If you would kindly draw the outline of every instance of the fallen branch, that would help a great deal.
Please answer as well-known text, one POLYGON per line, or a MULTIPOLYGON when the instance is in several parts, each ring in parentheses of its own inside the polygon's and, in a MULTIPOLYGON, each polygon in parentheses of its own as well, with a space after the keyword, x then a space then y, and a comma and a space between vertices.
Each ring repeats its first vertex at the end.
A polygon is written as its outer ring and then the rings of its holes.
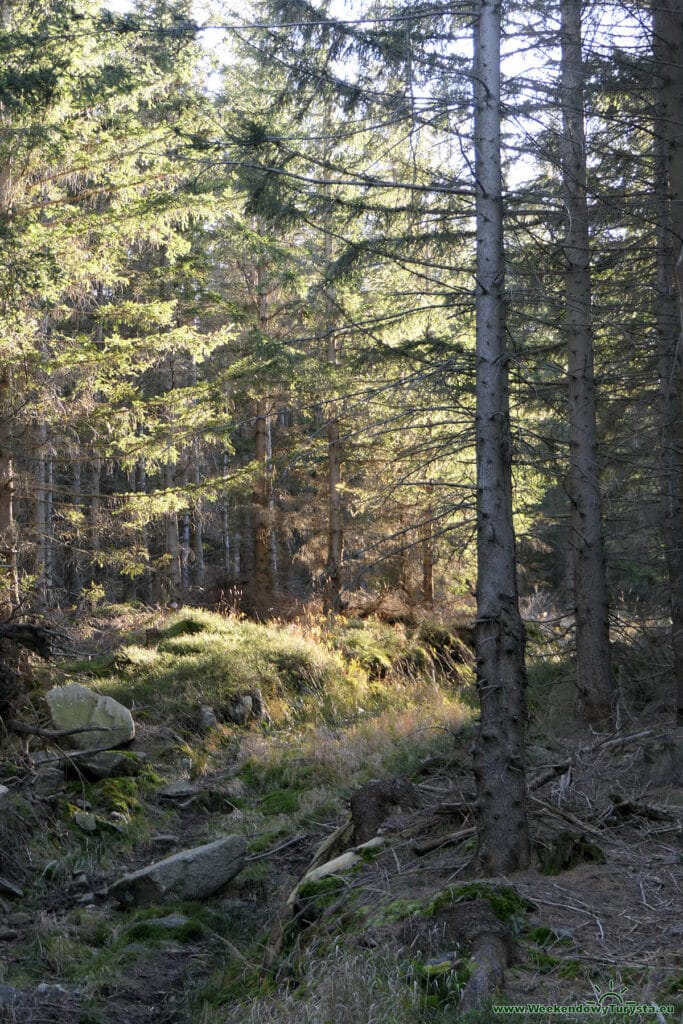
POLYGON ((681 808, 659 806, 626 800, 615 794, 610 794, 610 798, 613 802, 613 806, 607 817, 607 821, 614 817, 629 815, 648 818, 657 821, 678 821, 682 812, 681 808))
POLYGON ((581 751, 582 755, 594 753, 605 747, 611 747, 627 745, 640 739, 648 737, 662 734, 662 730, 652 728, 623 736, 613 736, 599 741, 592 746, 581 751))
POLYGON ((57 730, 47 729, 17 720, 9 719, 6 723, 7 727, 16 733, 24 735, 33 735, 49 739, 58 739, 81 733, 92 732, 99 732, 114 731, 108 727, 98 726, 86 726, 65 730, 57 730))
POLYGON ((473 796, 471 800, 445 802, 436 806, 432 809, 432 813, 439 815, 461 815, 465 818, 469 813, 475 798, 473 796))
POLYGON ((470 827, 457 832, 432 838, 423 842, 415 841, 412 848, 414 853, 418 856, 423 856, 440 848, 453 845, 462 840, 470 837, 476 834, 476 827, 470 827))
POLYGON ((302 886, 308 883, 318 881, 330 875, 348 870, 363 860, 365 854, 373 850, 381 848, 387 844, 387 838, 383 836, 376 836, 368 841, 306 872, 290 894, 287 903, 294 903, 302 886))
POLYGON ((349 846, 353 835, 353 821, 349 818, 319 845, 307 869, 307 873, 315 869, 341 853, 349 846))
POLYGON ((0 640, 7 640, 25 647, 47 660, 52 656, 58 646, 71 642, 69 637, 63 634, 45 627, 29 623, 1 623, 0 628, 0 640))
POLYGON ((571 768, 572 762, 565 762, 565 763, 549 766, 538 776, 531 781, 528 785, 529 792, 533 791, 540 788, 547 783, 559 775, 563 774, 571 768))
POLYGON ((536 797, 530 795, 531 802, 547 813, 554 816, 561 818, 572 825, 581 832, 592 835, 597 838, 604 840, 604 834, 599 830, 578 818, 569 812, 545 802, 536 797))
POLYGON ((271 928, 263 959, 263 970, 269 972, 283 948, 287 928, 295 918, 297 901, 301 888, 306 884, 347 870, 361 862, 365 853, 386 845, 387 841, 386 837, 376 837, 311 870, 307 871, 291 891, 283 908, 271 928))
POLYGON ((266 850, 261 853, 255 854, 245 858, 245 863, 248 863, 269 857, 283 850, 301 842, 308 838, 307 834, 302 833, 286 841, 271 849, 266 850))
POLYGON ((70 762, 99 753, 105 752, 114 749, 110 746, 103 746, 82 750, 65 751, 57 755, 40 759, 40 766, 47 764, 54 763, 70 762))
POLYGON ((479 1008, 490 999, 491 995, 502 987, 504 979, 504 971, 509 959, 509 952, 507 944, 499 934, 482 934, 472 945, 471 956, 475 964, 473 972, 462 993, 458 1009, 464 1015, 479 1008))

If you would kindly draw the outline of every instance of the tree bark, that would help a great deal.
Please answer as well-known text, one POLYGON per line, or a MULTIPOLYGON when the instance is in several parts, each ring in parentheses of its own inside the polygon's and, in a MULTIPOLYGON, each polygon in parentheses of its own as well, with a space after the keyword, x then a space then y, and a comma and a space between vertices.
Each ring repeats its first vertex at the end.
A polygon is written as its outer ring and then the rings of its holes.
POLYGON ((503 219, 500 117, 500 43, 501 21, 499 0, 480 0, 475 19, 474 62, 475 169, 477 244, 476 273, 476 318, 477 396, 476 419, 478 580, 475 637, 481 716, 474 752, 480 868, 487 873, 496 874, 524 868, 529 862, 524 746, 526 677, 524 657, 525 635, 518 605, 513 517, 507 356, 505 348, 503 219))
POLYGON ((14 516, 14 498, 15 490, 14 469, 12 453, 12 423, 13 417, 12 374, 10 366, 6 364, 0 368, 0 557, 4 564, 2 571, 6 584, 2 588, 6 613, 11 613, 19 604, 16 526, 14 516))
POLYGON ((653 5, 653 45, 655 88, 655 193, 657 197, 657 272, 656 309, 659 351, 660 396, 662 419, 662 440, 664 536, 670 595, 675 695, 675 722, 683 728, 683 120, 683 2, 679 0, 663 0, 653 5))
MULTIPOLYGON (((165 551, 169 561, 168 578, 171 588, 170 597, 179 597, 182 587, 181 552, 180 538, 178 524, 178 516, 174 511, 165 514, 165 551)), ((165 486, 167 490, 173 489, 175 464, 168 462, 165 467, 165 486)))
MULTIPOLYGON (((254 537, 254 563, 253 608, 257 615, 262 616, 269 614, 272 609, 272 583, 270 567, 269 479, 268 474, 268 411, 266 399, 258 399, 256 403, 255 430, 255 456, 258 467, 258 476, 253 495, 254 537)), ((264 268, 259 261, 256 268, 256 297, 258 322, 261 333, 265 336, 268 331, 268 296, 264 268)))
POLYGON ((563 193, 568 223, 564 246, 569 419, 570 438, 569 483, 571 506, 571 539, 576 635, 576 677, 580 712, 587 721, 599 728, 609 728, 613 713, 613 689, 609 637, 609 616, 597 447, 596 400, 593 361, 593 336, 591 310, 592 290, 590 260, 584 115, 584 77, 582 51, 580 0, 561 0, 561 100, 563 127, 561 146, 563 193))
MULTIPOLYGON (((278 534, 275 523, 275 513, 276 507, 271 471, 268 481, 268 511, 270 555, 270 577, 273 598, 280 594, 280 575, 278 534)), ((272 468, 273 452, 273 416, 269 415, 266 421, 266 450, 267 466, 272 468)))
POLYGON ((46 503, 47 473, 46 459, 47 429, 45 421, 41 420, 38 424, 37 429, 36 446, 34 508, 35 556, 36 592, 44 600, 46 595, 47 560, 47 507, 46 503))
MULTIPOLYGON (((72 597, 77 603, 81 596, 83 588, 82 529, 78 526, 74 533, 71 549, 71 585, 70 589, 72 597)), ((83 502, 82 471, 80 449, 74 452, 72 492, 71 501, 75 511, 78 515, 82 515, 83 502)))
MULTIPOLYGON (((343 543, 344 544, 342 498, 341 484, 342 480, 342 454, 340 438, 338 405, 334 400, 328 408, 326 428, 328 447, 328 534, 323 610, 326 614, 335 615, 341 611, 343 543)), ((331 285, 325 285, 325 332, 327 340, 327 362, 330 367, 337 367, 339 360, 338 344, 335 329, 335 317, 333 296, 330 290, 331 285)), ((326 274, 332 262, 332 234, 326 229, 324 239, 325 269, 326 274)))
MULTIPOLYGON (((232 571, 230 532, 230 528, 227 499, 220 509, 221 519, 221 542, 223 557, 223 566, 226 576, 226 582, 229 583, 232 581, 231 569, 232 571)), ((222 477, 227 480, 229 473, 229 457, 228 452, 224 452, 222 458, 222 477)))
POLYGON ((271 606, 271 591, 269 537, 268 483, 267 464, 267 409, 265 400, 259 399, 256 405, 255 430, 255 457, 259 468, 257 481, 253 496, 254 516, 254 609, 258 615, 269 613, 271 606))
MULTIPOLYGON (((19 604, 16 525, 14 519, 14 497, 15 489, 12 441, 13 400, 12 395, 12 370, 9 362, 4 360, 0 366, 0 559, 5 567, 0 572, 0 604, 4 606, 1 613, 10 614, 19 604)), ((8 156, 0 167, 0 211, 4 217, 12 206, 12 160, 8 156)), ((5 31, 11 29, 12 6, 9 0, 0 0, 0 24, 5 31)), ((4 104, 0 104, 0 121, 5 128, 10 127, 10 119, 4 108, 4 104)))
POLYGON ((424 608, 432 609, 434 601, 433 582, 434 555, 433 534, 433 509, 432 498, 434 486, 432 482, 427 482, 426 487, 428 502, 425 512, 426 518, 421 530, 422 562, 422 596, 424 608))

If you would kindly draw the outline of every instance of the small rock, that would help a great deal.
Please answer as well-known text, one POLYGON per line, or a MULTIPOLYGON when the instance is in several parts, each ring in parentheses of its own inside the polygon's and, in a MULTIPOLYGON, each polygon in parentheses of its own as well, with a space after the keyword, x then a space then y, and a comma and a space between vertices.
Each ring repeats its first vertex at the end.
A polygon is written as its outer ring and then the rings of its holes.
POLYGON ((109 892, 120 904, 142 906, 168 899, 202 899, 218 891, 240 871, 244 865, 247 843, 243 836, 232 835, 223 837, 213 842, 197 848, 181 851, 165 859, 122 877, 109 888, 109 892))
POLYGON ((159 796, 163 799, 178 800, 182 800, 198 796, 201 792, 201 788, 189 780, 179 780, 170 784, 159 791, 159 796))
POLYGON ((222 791, 226 797, 239 799, 245 796, 247 788, 244 782, 238 777, 227 782, 223 787, 222 791))
POLYGON ((73 822, 77 825, 84 831, 90 833, 97 831, 97 819, 93 813, 85 811, 78 811, 73 814, 73 822))
POLYGON ((250 716, 251 718, 252 704, 252 699, 248 696, 242 696, 233 700, 228 709, 228 716, 230 720, 236 724, 244 725, 250 716))
POLYGON ((0 803, 4 801, 10 794, 9 788, 4 785, 0 785, 0 803))
POLYGON ((33 788, 35 795, 41 798, 46 799, 56 795, 62 790, 65 780, 64 770, 60 767, 47 765, 43 767, 40 767, 33 783, 33 788))
POLYGON ((251 719, 268 718, 260 691, 252 690, 244 693, 238 693, 233 695, 229 704, 224 709, 225 717, 236 724, 244 724, 251 719))
POLYGON ((38 995, 70 995, 69 990, 60 984, 56 984, 40 983, 35 990, 38 995))
POLYGON ((148 755, 142 752, 127 752, 111 750, 101 752, 82 758, 76 758, 73 762, 71 771, 84 775, 89 781, 99 781, 111 777, 128 777, 138 775, 148 760, 148 755))
POLYGON ((457 968, 462 958, 456 950, 451 952, 444 953, 430 958, 420 965, 424 976, 430 978, 434 978, 453 971, 457 968))
POLYGON ((160 846, 169 846, 177 844, 180 840, 177 836, 170 834, 158 834, 150 837, 150 842, 160 846))
POLYGON ((130 711, 113 698, 96 693, 92 690, 77 683, 71 683, 61 687, 55 687, 47 692, 46 698, 55 728, 65 730, 94 726, 99 727, 91 731, 73 734, 68 740, 75 748, 83 750, 99 746, 115 747, 132 740, 135 735, 135 727, 130 711))
POLYGON ((0 941, 10 941, 14 940, 19 937, 19 931, 15 929, 6 927, 0 926, 0 941))
POLYGON ((6 924, 16 927, 23 927, 29 925, 33 922, 33 916, 24 912, 17 912, 8 915, 6 918, 6 924))
POLYGON ((213 709, 208 705, 202 704, 199 709, 197 727, 200 733, 207 733, 218 725, 218 719, 213 709))
POLYGON ((0 984, 0 1006, 7 1006, 12 1005, 20 1001, 24 996, 23 992, 11 986, 0 984))

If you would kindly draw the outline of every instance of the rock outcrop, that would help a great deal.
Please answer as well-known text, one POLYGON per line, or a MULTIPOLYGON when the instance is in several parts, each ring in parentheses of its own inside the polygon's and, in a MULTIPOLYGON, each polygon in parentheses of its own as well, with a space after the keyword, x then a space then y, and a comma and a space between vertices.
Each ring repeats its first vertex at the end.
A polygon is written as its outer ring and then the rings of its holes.
POLYGON ((77 749, 85 750, 100 747, 115 747, 131 741, 135 735, 135 725, 130 711, 113 698, 99 694, 88 688, 76 683, 71 683, 61 687, 56 687, 47 692, 46 699, 55 728, 61 730, 88 729, 83 732, 75 732, 69 739, 70 745, 77 749))
POLYGON ((247 843, 243 836, 232 835, 223 837, 201 847, 182 851, 122 877, 109 887, 109 893, 120 903, 127 906, 143 906, 168 900, 198 900, 206 898, 219 890, 238 874, 244 865, 247 843))

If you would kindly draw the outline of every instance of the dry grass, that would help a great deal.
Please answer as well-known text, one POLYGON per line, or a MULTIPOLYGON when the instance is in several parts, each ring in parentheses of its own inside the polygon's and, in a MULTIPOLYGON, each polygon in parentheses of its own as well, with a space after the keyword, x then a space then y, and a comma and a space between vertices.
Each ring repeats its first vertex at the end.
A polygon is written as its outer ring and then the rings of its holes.
POLYGON ((346 787, 363 778, 388 771, 410 773, 424 756, 452 747, 452 734, 467 725, 472 712, 455 697, 446 694, 434 687, 416 684, 411 690, 409 706, 388 708, 378 714, 360 719, 343 731, 317 726, 303 732, 290 732, 279 737, 276 743, 272 737, 254 732, 244 737, 241 749, 242 757, 256 762, 263 768, 278 761, 289 761, 303 765, 319 785, 339 785, 346 787))
POLYGON ((249 1001, 248 1005, 233 1005, 224 1017, 218 1017, 214 1008, 197 1017, 197 1024, 307 1024, 411 1024, 425 1019, 425 993, 406 977, 405 971, 400 964, 380 952, 354 953, 336 947, 327 957, 310 960, 296 988, 283 994, 249 1001))

